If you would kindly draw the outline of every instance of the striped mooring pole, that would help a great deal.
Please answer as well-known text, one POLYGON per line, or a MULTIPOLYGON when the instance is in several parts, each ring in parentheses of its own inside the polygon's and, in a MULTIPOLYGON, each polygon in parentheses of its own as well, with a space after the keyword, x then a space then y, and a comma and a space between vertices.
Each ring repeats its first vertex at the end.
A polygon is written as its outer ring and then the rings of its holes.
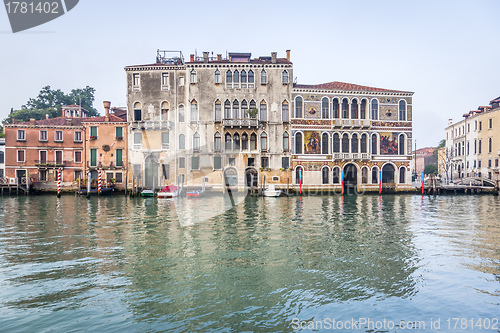
POLYGON ((61 195, 61 169, 58 169, 57 178, 57 197, 60 197, 61 195))
POLYGON ((101 169, 99 169, 98 174, 98 196, 102 195, 101 194, 101 169))

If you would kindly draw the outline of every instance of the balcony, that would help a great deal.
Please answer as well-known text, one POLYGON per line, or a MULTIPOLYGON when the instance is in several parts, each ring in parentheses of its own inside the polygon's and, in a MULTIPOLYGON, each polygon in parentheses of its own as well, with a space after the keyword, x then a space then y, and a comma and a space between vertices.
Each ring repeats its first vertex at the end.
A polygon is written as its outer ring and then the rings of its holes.
POLYGON ((38 168, 42 169, 57 168, 61 168, 66 166, 68 161, 55 161, 39 160, 35 160, 35 166, 38 168))
POLYGON ((170 121, 164 120, 158 121, 160 120, 149 120, 147 121, 137 121, 131 122, 131 129, 136 129, 157 130, 171 130, 172 128, 172 122, 170 121))
POLYGON ((336 160, 343 160, 362 161, 369 161, 371 158, 371 154, 367 153, 334 153, 333 155, 333 159, 336 160))
POLYGON ((339 128, 368 128, 372 125, 371 124, 370 120, 362 119, 334 119, 333 122, 333 126, 339 128))
POLYGON ((251 127, 258 127, 258 120, 256 119, 252 119, 246 118, 248 119, 223 119, 222 123, 224 127, 240 127, 238 128, 246 127, 250 128, 251 127))

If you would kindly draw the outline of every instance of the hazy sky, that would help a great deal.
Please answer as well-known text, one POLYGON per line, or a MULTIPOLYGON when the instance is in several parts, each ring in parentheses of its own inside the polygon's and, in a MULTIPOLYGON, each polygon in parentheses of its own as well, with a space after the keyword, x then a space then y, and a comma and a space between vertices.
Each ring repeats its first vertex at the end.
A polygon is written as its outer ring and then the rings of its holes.
POLYGON ((102 100, 110 100, 114 106, 126 105, 126 85, 124 67, 129 65, 154 63, 157 49, 182 51, 186 59, 194 52, 251 52, 253 57, 265 55, 277 50, 279 57, 285 57, 285 50, 290 49, 297 83, 310 84, 338 81, 383 88, 415 92, 413 100, 414 119, 413 128, 418 147, 436 145, 443 137, 448 118, 459 120, 463 114, 500 96, 500 47, 498 40, 500 33, 500 1, 438 1, 272 1, 151 1, 106 1, 82 0, 75 8, 60 18, 25 32, 12 34, 5 10, 0 9, 0 62, 2 70, 0 84, 0 119, 5 119, 11 108, 18 109, 46 85, 68 92, 73 88, 82 88, 88 85, 96 89, 95 107, 103 113, 102 100))

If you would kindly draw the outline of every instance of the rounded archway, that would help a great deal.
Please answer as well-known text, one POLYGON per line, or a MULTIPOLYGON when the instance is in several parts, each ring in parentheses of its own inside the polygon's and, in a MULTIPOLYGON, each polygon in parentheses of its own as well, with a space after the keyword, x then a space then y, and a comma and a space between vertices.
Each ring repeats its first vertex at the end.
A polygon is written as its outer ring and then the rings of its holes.
POLYGON ((295 183, 298 184, 303 184, 304 170, 302 166, 298 166, 295 170, 295 183))
POLYGON ((153 155, 149 155, 145 160, 145 176, 144 187, 147 188, 153 188, 153 186, 158 186, 159 184, 158 172, 159 164, 156 157, 153 155))
POLYGON ((237 168, 230 167, 232 168, 227 168, 224 172, 224 180, 225 186, 237 186, 238 184, 238 173, 236 169, 237 168))
POLYGON ((357 168, 354 164, 350 163, 349 163, 344 166, 344 190, 351 189, 356 189, 357 187, 357 168))
POLYGON ((383 166, 382 171, 382 183, 385 184, 390 185, 394 185, 395 183, 395 169, 393 165, 391 164, 387 164, 383 166))
POLYGON ((256 169, 254 168, 249 168, 245 170, 245 186, 250 187, 258 187, 258 173, 256 169))

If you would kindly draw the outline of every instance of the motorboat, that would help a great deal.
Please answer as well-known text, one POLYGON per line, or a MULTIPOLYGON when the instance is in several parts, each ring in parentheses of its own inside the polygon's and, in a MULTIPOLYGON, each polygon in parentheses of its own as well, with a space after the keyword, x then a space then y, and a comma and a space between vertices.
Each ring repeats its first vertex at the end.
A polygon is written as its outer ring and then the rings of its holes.
POLYGON ((279 197, 283 191, 275 189, 275 185, 270 183, 269 188, 268 188, 263 191, 263 196, 270 197, 279 197))
POLYGON ((170 198, 177 197, 179 193, 179 190, 177 186, 173 185, 169 185, 167 186, 166 186, 157 193, 157 197, 160 198, 170 198))
POLYGON ((154 197, 154 190, 150 189, 146 189, 142 191, 140 195, 142 196, 140 197, 154 197))
POLYGON ((203 193, 204 192, 200 190, 196 190, 194 191, 188 191, 187 193, 187 197, 190 198, 200 197, 203 193))

